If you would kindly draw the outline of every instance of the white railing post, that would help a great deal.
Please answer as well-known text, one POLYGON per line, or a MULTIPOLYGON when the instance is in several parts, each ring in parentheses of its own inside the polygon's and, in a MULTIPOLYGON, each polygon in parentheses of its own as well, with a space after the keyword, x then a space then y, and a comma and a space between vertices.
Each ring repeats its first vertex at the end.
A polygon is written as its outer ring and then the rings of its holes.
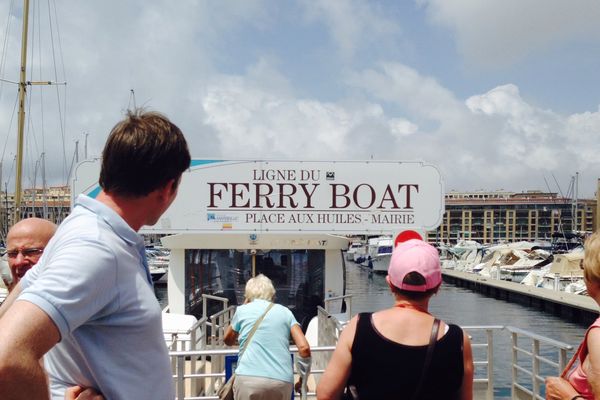
POLYGON ((540 372, 540 363, 539 359, 540 351, 540 342, 534 338, 532 345, 532 381, 533 395, 535 399, 540 393, 540 385, 538 379, 540 372))
POLYGON ((567 357, 567 350, 563 348, 561 348, 559 354, 559 371, 563 371, 566 367, 568 362, 567 357))
POLYGON ((487 368, 487 375, 488 385, 486 395, 487 400, 493 400, 494 378, 493 369, 494 371, 493 364, 493 329, 486 329, 487 343, 487 357, 488 361, 487 368))
POLYGON ((513 332, 511 334, 512 353, 511 378, 511 398, 514 399, 516 398, 516 387, 515 385, 517 381, 517 371, 516 367, 518 363, 518 354, 517 350, 518 344, 518 338, 517 333, 513 332))
MULTIPOLYGON (((192 328, 189 333, 190 337, 190 342, 189 350, 196 350, 196 329, 192 328)), ((193 375, 197 372, 197 368, 196 363, 197 357, 192 356, 190 359, 190 370, 193 375)), ((190 388, 192 396, 196 396, 198 392, 197 389, 197 380, 191 380, 190 388)))
POLYGON ((185 392, 184 377, 185 373, 184 369, 185 363, 185 356, 178 356, 176 364, 177 364, 177 382, 176 386, 177 394, 177 400, 183 400, 185 397, 185 392))

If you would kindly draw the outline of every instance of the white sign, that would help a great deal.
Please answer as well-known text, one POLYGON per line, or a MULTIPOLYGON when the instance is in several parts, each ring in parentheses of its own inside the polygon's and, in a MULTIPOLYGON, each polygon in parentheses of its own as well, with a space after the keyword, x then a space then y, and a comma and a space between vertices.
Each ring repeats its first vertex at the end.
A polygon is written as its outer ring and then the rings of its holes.
MULTIPOLYGON (((260 161, 244 160, 230 161, 193 159, 190 170, 184 173, 176 200, 155 226, 143 228, 143 232, 171 233, 193 231, 278 232, 334 233, 351 234, 393 233, 407 229, 434 230, 440 225, 444 211, 443 182, 438 169, 434 166, 419 162, 379 161, 260 161)), ((93 185, 84 184, 82 178, 77 185, 85 193, 94 197, 99 188, 93 185)))

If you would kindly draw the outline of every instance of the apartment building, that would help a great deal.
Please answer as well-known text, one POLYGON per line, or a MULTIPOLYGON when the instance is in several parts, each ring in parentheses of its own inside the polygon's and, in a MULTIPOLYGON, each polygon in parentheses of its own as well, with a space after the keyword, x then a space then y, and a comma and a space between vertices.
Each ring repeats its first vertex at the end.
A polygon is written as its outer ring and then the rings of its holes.
POLYGON ((455 243, 461 239, 473 240, 483 243, 544 240, 551 240, 553 234, 561 232, 594 232, 596 224, 596 199, 579 200, 575 202, 569 198, 562 197, 555 193, 536 191, 517 192, 496 191, 458 192, 452 191, 445 195, 445 212, 442 223, 436 231, 428 232, 428 240, 434 242, 455 243))
MULTIPOLYGON (((71 192, 69 186, 52 186, 45 189, 39 188, 34 188, 24 189, 21 201, 21 218, 36 217, 48 219, 58 224, 63 221, 70 212, 71 192)), ((6 233, 13 224, 14 218, 14 193, 8 193, 2 192, 0 195, 0 234, 1 238, 5 238, 6 233)))

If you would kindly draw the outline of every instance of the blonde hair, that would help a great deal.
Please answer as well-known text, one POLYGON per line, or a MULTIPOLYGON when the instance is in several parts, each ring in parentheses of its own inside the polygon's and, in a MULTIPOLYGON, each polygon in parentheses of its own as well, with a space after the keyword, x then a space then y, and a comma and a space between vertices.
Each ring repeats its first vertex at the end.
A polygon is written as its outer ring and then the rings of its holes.
POLYGON ((584 268, 584 275, 587 280, 595 282, 600 284, 600 232, 596 232, 587 239, 584 246, 585 252, 583 264, 584 268))
POLYGON ((261 299, 269 301, 273 301, 272 300, 275 294, 275 289, 273 285, 271 280, 263 274, 260 274, 255 277, 248 280, 245 287, 245 297, 248 302, 252 301, 256 299, 261 299))

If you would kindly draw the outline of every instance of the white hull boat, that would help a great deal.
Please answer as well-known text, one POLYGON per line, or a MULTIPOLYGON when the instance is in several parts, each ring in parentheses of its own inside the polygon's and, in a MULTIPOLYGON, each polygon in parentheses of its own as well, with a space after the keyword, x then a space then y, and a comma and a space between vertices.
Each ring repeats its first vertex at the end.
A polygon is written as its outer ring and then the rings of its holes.
POLYGON ((393 249, 394 243, 390 237, 385 236, 383 237, 371 238, 368 243, 366 259, 362 263, 362 265, 372 269, 373 272, 380 273, 387 273, 389 263, 393 249))
POLYGON ((360 242, 352 242, 346 252, 346 260, 349 261, 355 261, 355 255, 358 251, 359 254, 364 254, 364 244, 360 242))

